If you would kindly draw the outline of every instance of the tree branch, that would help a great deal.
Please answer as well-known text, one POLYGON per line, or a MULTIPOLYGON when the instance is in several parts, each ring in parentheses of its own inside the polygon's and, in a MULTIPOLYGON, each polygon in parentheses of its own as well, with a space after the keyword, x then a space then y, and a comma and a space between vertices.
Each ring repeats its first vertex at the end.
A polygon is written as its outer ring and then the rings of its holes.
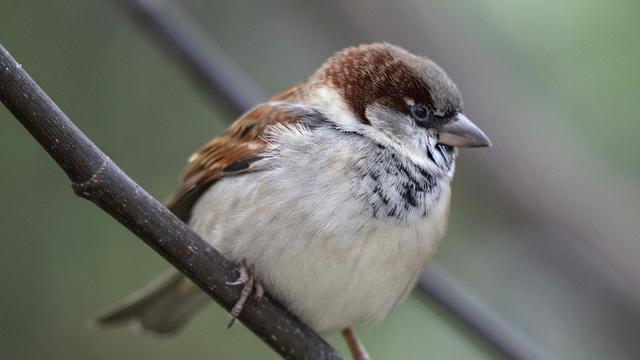
MULTIPOLYGON (((212 247, 131 179, 75 126, 71 121, 30 77, 0 44, 0 100, 13 114, 60 166, 71 180, 73 189, 76 194, 93 202, 135 234, 200 287, 228 311, 239 297, 239 289, 225 284, 237 278, 237 272, 234 266, 212 247)), ((249 299, 239 319, 272 348, 287 359, 341 359, 340 355, 321 338, 291 314, 281 305, 266 296, 259 300, 249 299)))

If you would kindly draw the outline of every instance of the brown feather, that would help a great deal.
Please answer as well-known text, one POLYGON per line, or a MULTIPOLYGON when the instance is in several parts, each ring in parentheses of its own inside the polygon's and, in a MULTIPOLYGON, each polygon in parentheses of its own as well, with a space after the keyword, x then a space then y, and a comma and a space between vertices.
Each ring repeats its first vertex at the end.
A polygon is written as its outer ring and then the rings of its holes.
MULTIPOLYGON (((167 202, 167 207, 184 221, 189 221, 192 206, 200 195, 210 186, 223 175, 234 174, 249 170, 251 163, 259 159, 267 146, 263 136, 268 127, 279 123, 290 124, 298 122, 302 119, 301 114, 291 110, 287 103, 265 103, 250 110, 233 123, 223 134, 214 138, 191 156, 183 174, 182 185, 167 202)), ((275 101, 296 101, 301 99, 302 92, 299 86, 294 87, 271 99, 275 101)))

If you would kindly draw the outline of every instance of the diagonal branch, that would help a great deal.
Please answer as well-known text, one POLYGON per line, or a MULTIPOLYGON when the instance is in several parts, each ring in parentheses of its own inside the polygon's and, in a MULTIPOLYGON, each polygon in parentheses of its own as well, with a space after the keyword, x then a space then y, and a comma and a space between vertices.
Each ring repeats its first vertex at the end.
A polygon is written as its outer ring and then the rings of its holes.
MULTIPOLYGON (((234 266, 212 247, 131 179, 88 138, 83 134, 0 44, 0 100, 13 114, 60 166, 71 180, 73 189, 76 194, 93 202, 125 226, 187 276, 226 309, 230 309, 239 296, 239 289, 227 286, 225 282, 237 279, 237 272, 234 266)), ((341 359, 340 355, 321 338, 291 314, 281 305, 266 296, 257 302, 253 297, 247 303, 239 319, 258 336, 286 359, 341 359)))

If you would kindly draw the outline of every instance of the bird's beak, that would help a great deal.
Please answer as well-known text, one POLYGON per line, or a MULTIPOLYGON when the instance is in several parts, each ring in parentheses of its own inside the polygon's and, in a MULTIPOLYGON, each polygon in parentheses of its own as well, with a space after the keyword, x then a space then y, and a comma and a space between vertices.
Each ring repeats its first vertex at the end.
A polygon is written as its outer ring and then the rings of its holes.
POLYGON ((493 145, 487 135, 462 113, 457 113, 450 121, 438 128, 438 143, 456 147, 489 147, 493 145))

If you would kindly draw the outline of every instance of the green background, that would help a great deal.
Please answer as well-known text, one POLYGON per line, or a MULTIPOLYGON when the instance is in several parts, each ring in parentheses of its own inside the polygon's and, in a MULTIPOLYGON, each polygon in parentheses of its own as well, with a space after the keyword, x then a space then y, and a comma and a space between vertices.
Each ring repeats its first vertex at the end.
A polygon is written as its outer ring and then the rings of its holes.
MULTIPOLYGON (((635 291, 639 271, 635 266, 615 267, 622 262, 615 254, 638 255, 638 237, 583 245, 580 235, 555 222, 553 226, 510 204, 521 203, 518 180, 510 176, 509 169, 488 165, 497 156, 512 156, 505 143, 529 142, 558 156, 554 166, 542 167, 559 178, 572 177, 573 155, 586 159, 586 169, 598 176, 573 178, 574 185, 590 193, 636 200, 640 182, 638 100, 640 85, 639 5, 631 1, 447 1, 352 2, 347 6, 337 1, 305 3, 279 0, 266 2, 189 0, 180 2, 259 85, 268 94, 274 94, 307 77, 322 61, 340 48, 362 42, 388 40, 435 58, 461 86, 469 114, 480 107, 502 111, 508 106, 522 119, 481 116, 476 122, 490 128, 520 130, 481 155, 464 152, 458 165, 450 232, 435 259, 489 304, 557 358, 568 359, 638 358, 638 305, 635 291), (399 31, 407 22, 423 32, 399 31), (500 101, 479 101, 484 91, 500 101), (478 81, 467 75, 481 72, 486 80, 478 81), (376 14, 383 14, 386 22, 374 23, 376 14), (450 61, 444 54, 462 54, 450 61), (494 178, 484 176, 490 167, 494 178), (484 191, 487 182, 494 191, 484 191)), ((0 357, 10 359, 128 359, 227 359, 278 358, 242 325, 225 331, 226 312, 212 305, 175 339, 155 339, 135 335, 127 329, 99 332, 86 326, 91 316, 165 269, 166 263, 130 233, 91 204, 73 196, 67 178, 5 108, 0 111, 0 357)), ((65 1, 3 0, 0 4, 0 41, 80 128, 128 174, 154 196, 162 200, 178 186, 177 176, 191 152, 223 129, 236 116, 208 98, 180 67, 112 1, 65 1)), ((380 326, 358 330, 375 359, 484 359, 498 356, 428 300, 414 294, 380 326)), ((640 218, 638 204, 629 200, 631 208, 623 214, 631 219, 640 218)), ((603 205, 582 197, 586 211, 603 205)), ((342 342, 336 335, 328 339, 344 352, 342 342)), ((619 215, 604 208, 599 216, 615 218, 619 215)))

